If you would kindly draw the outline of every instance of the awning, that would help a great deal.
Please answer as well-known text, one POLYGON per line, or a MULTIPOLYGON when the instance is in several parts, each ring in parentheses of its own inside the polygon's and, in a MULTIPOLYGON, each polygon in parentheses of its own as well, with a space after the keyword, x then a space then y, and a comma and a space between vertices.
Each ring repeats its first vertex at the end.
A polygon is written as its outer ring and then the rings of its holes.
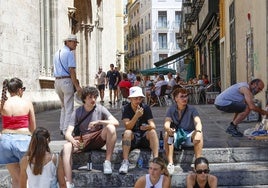
POLYGON ((176 71, 173 69, 162 67, 154 67, 154 68, 143 70, 142 70, 139 72, 143 75, 153 75, 155 73, 166 75, 167 74, 170 72, 173 74, 176 74, 176 71))
POLYGON ((182 56, 187 54, 191 52, 192 51, 192 47, 191 47, 187 49, 179 52, 173 55, 166 58, 155 63, 153 64, 157 67, 158 67, 167 63, 182 56))

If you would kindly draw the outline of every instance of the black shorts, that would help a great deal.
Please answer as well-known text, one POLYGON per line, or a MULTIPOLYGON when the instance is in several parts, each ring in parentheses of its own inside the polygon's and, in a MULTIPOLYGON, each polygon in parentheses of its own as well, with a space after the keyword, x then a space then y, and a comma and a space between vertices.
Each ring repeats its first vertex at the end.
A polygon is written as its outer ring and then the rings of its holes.
POLYGON ((109 90, 117 90, 117 85, 111 84, 109 84, 109 90))
POLYGON ((99 91, 104 90, 105 90, 105 85, 103 84, 99 85, 97 87, 99 91))
POLYGON ((132 141, 131 142, 131 150, 138 148, 150 148, 150 144, 148 140, 146 138, 146 132, 134 132, 133 135, 134 133, 134 137, 132 141))

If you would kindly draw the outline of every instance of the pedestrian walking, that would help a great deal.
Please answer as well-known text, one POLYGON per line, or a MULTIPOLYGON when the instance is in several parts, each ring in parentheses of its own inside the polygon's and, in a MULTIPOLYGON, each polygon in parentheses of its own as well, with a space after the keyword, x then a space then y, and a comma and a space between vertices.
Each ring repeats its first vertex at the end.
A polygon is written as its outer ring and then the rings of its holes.
POLYGON ((81 88, 79 84, 78 80, 76 76, 76 65, 75 56, 73 51, 75 50, 78 43, 76 35, 70 35, 64 39, 64 46, 55 53, 53 62, 54 66, 55 88, 55 90, 59 97, 61 104, 60 127, 61 134, 64 135, 66 131, 69 124, 70 118, 74 108, 74 87, 79 94, 81 92, 81 88))
POLYGON ((98 88, 100 95, 100 97, 101 101, 100 101, 103 105, 104 101, 104 94, 106 82, 106 74, 102 69, 102 67, 99 67, 99 69, 95 77, 95 79, 97 80, 96 87, 98 88))
POLYGON ((113 102, 114 105, 115 103, 117 95, 118 97, 117 93, 118 89, 117 86, 119 82, 119 78, 120 76, 119 72, 115 70, 114 65, 115 64, 110 64, 110 69, 107 73, 107 79, 106 88, 108 84, 109 88, 109 95, 110 99, 109 104, 112 105, 112 100, 113 102), (112 97, 112 93, 114 94, 113 99, 112 97))
POLYGON ((72 114, 70 122, 66 134, 66 138, 68 142, 64 144, 63 151, 63 156, 64 168, 67 184, 67 188, 73 188, 72 177, 72 153, 86 152, 95 149, 100 149, 106 144, 106 158, 103 164, 103 168, 104 174, 112 174, 111 159, 117 138, 116 133, 116 129, 119 125, 119 122, 115 118, 105 107, 101 105, 96 103, 99 94, 97 88, 87 86, 82 89, 82 93, 81 98, 84 104, 76 109, 72 114))
POLYGON ((251 110, 255 111, 261 114, 262 115, 268 115, 268 112, 260 107, 256 106, 254 103, 254 96, 263 90, 264 86, 264 82, 260 79, 256 78, 258 79, 254 79, 248 83, 246 82, 242 82, 235 84, 231 86, 225 90, 219 95, 216 98, 214 103, 217 109, 228 113, 234 113, 234 116, 232 121, 226 130, 227 133, 232 135, 234 137, 242 137, 243 133, 240 132, 238 128, 238 124, 240 123, 247 117, 251 110))
POLYGON ((23 93, 26 89, 23 85, 23 83, 20 79, 15 77, 9 80, 8 79, 4 80, 3 85, 1 102, 0 107, 1 107, 2 125, 2 130, 0 134, 0 164, 6 165, 11 177, 12 185, 13 188, 19 187, 20 167, 19 162, 26 152, 28 148, 30 141, 32 132, 36 129, 36 123, 34 110, 32 102, 28 101, 23 98, 22 99, 23 93), (8 98, 6 92, 9 92, 10 96, 8 98))
POLYGON ((130 88, 129 93, 130 91, 129 97, 130 103, 124 106, 122 117, 123 122, 125 126, 125 130, 123 136, 122 142, 123 156, 123 160, 120 168, 118 173, 124 174, 128 173, 128 169, 129 165, 128 156, 130 151, 137 148, 150 148, 152 151, 153 157, 158 157, 159 142, 156 130, 156 126, 154 122, 152 112, 149 106, 143 103, 142 102, 145 96, 144 95, 141 87, 135 86, 130 88))

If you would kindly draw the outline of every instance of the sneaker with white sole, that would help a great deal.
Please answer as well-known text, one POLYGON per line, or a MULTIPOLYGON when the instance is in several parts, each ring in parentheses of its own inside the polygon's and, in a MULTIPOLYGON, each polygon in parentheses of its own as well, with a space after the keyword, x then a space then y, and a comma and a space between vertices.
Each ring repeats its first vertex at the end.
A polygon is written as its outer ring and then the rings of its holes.
POLYGON ((243 133, 242 133, 238 130, 238 126, 236 124, 236 126, 232 123, 230 123, 230 124, 226 130, 226 133, 230 134, 234 137, 243 137, 243 133))
POLYGON ((123 160, 123 161, 119 170, 119 173, 122 174, 127 174, 128 172, 129 165, 129 161, 127 160, 123 160))
POLYGON ((167 169, 170 175, 172 175, 174 172, 174 167, 175 169, 174 164, 170 163, 167 165, 167 169))
POLYGON ((103 170, 104 174, 109 175, 107 174, 112 174, 111 162, 107 160, 105 160, 105 162, 103 164, 103 170))
POLYGON ((66 182, 66 187, 69 188, 74 188, 74 184, 69 182, 66 182))

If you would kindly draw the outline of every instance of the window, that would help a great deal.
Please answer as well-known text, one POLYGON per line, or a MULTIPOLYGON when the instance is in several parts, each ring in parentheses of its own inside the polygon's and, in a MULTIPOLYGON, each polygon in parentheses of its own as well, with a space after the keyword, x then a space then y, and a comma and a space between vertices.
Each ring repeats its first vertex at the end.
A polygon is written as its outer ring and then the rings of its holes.
POLYGON ((41 40, 40 47, 41 57, 39 65, 40 69, 40 76, 48 77, 52 77, 53 75, 53 38, 52 34, 55 30, 53 27, 53 17, 55 16, 57 9, 56 4, 51 0, 48 1, 43 1, 43 3, 40 3, 41 15, 41 27, 39 27, 43 29, 40 30, 41 34, 41 40))
POLYGON ((160 61, 167 58, 168 56, 168 54, 159 54, 159 61, 160 61))
POLYGON ((167 28, 167 12, 165 11, 159 11, 158 14, 158 27, 161 28, 167 28))
POLYGON ((167 49, 167 33, 159 33, 158 39, 159 43, 159 49, 167 49))
POLYGON ((181 12, 179 11, 175 11, 175 27, 179 27, 180 26, 181 16, 181 12))
POLYGON ((177 49, 181 48, 179 46, 181 42, 182 39, 179 33, 175 33, 176 41, 176 49, 177 49))

